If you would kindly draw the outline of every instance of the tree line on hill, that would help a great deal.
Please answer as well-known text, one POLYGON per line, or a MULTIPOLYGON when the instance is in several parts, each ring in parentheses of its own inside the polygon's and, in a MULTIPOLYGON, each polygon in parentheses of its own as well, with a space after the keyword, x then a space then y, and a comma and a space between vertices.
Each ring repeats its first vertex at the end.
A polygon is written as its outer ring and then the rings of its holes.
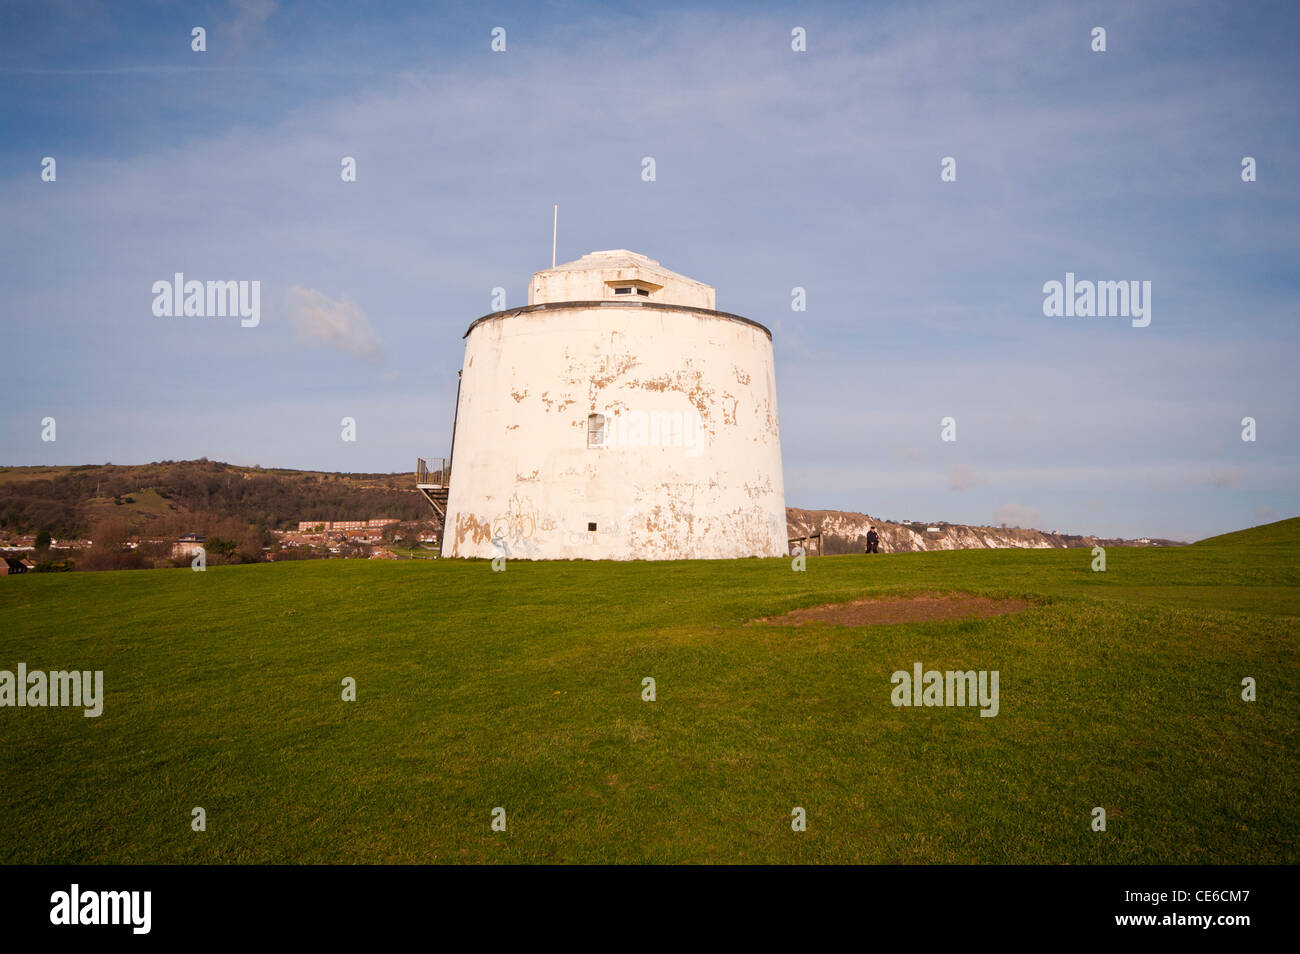
POLYGON ((412 477, 401 474, 332 474, 241 467, 203 459, 196 461, 166 461, 132 467, 108 464, 60 468, 0 468, 0 529, 23 533, 47 531, 57 538, 87 538, 102 519, 122 518, 132 530, 171 531, 161 525, 176 516, 180 532, 206 532, 205 524, 230 518, 264 530, 296 529, 299 520, 347 520, 383 516, 409 521, 428 520, 429 507, 414 489, 412 477), (136 498, 144 490, 153 491, 162 502, 154 512, 141 511, 136 498))

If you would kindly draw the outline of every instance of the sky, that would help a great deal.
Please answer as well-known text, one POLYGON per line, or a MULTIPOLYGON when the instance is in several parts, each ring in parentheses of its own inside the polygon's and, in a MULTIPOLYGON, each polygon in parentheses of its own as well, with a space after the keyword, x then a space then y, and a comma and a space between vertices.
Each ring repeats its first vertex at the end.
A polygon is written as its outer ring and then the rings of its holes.
POLYGON ((906 519, 1189 540, 1300 514, 1300 415, 1297 411, 1300 166, 1296 3, 1049 3, 652 4, 368 5, 321 2, 96 3, 43 0, 0 4, 0 465, 135 463, 204 457, 247 465, 367 472, 412 470, 417 456, 446 457, 465 329, 504 287, 508 306, 526 303, 530 274, 549 266, 553 205, 559 204, 558 261, 601 249, 630 248, 717 289, 717 308, 756 319, 773 331, 787 505, 906 519), (260 281, 260 320, 155 316, 153 286, 179 272, 191 279, 260 281), (1075 280, 1151 282, 1149 326, 1121 317, 1047 317, 1044 283, 1075 280), (342 181, 342 157, 356 160, 356 181, 342 181), (355 419, 356 441, 341 440, 342 418, 355 419), (793 288, 805 289, 806 311, 793 310, 793 288), (642 179, 644 157, 655 159, 655 181, 642 179), (954 418, 956 440, 943 440, 943 418, 954 418), (1243 158, 1254 159, 1255 181, 1243 181, 1243 158))

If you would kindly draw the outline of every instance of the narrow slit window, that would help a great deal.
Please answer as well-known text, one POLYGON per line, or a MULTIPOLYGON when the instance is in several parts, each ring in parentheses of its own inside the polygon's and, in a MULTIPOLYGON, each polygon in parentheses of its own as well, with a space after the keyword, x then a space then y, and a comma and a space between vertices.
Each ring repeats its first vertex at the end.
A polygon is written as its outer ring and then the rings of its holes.
POLYGON ((633 289, 630 287, 616 287, 613 292, 617 295, 629 295, 633 293, 633 289))
POLYGON ((587 439, 588 437, 588 448, 600 448, 604 446, 605 442, 605 416, 602 414, 591 414, 588 418, 587 439))

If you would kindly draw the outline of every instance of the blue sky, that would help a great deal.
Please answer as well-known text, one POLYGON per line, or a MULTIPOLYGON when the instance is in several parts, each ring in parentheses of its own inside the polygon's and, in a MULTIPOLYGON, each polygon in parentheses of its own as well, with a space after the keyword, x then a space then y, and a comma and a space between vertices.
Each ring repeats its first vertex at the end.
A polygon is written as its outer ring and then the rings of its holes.
POLYGON ((560 204, 559 259, 627 247, 717 288, 718 305, 773 329, 788 505, 864 511, 878 516, 1190 539, 1300 513, 1297 396, 1300 162, 1296 109, 1300 8, 1291 3, 1035 3, 644 5, 627 14, 600 4, 374 5, 363 16, 344 3, 41 3, 0 6, 0 311, 4 345, 0 464, 136 462, 204 456, 246 464, 356 471, 407 471, 417 455, 445 456, 466 325, 489 310, 494 286, 524 304, 530 274, 549 265, 552 204, 560 204), (151 286, 180 270, 189 278, 261 280, 262 323, 154 317, 151 286), (1043 316, 1043 284, 1070 271, 1081 279, 1151 281, 1152 322, 1043 316), (357 182, 340 181, 341 157, 357 158, 357 182), (341 417, 357 419, 357 442, 340 440, 341 417), (957 159, 957 181, 940 182, 942 157, 957 159), (942 417, 957 418, 957 441, 940 441, 942 417), (207 29, 207 53, 191 51, 192 27, 207 29), (57 182, 41 181, 42 157, 57 159, 57 182), (1242 157, 1256 158, 1258 181, 1241 181, 1242 157), (1106 53, 1089 49, 1094 26, 1106 27, 1106 53), (807 289, 807 312, 790 310, 794 286, 807 289), (40 421, 56 418, 57 442, 42 442, 40 421), (642 157, 656 158, 656 182, 641 181, 642 157), (806 28, 807 52, 791 50, 792 28, 806 28), (1245 416, 1257 419, 1257 441, 1240 440, 1245 416), (495 26, 506 28, 506 52, 490 51, 495 26))

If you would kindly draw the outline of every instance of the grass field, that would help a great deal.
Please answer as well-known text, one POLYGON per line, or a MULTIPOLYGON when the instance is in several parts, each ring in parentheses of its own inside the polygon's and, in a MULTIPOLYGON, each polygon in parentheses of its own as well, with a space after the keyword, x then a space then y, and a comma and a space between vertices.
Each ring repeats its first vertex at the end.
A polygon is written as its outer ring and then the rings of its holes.
POLYGON ((1105 573, 1092 573, 1089 550, 973 551, 811 558, 801 574, 786 560, 654 563, 511 563, 503 574, 467 561, 318 561, 188 570, 33 575, 0 580, 0 669, 103 669, 106 700, 98 720, 71 709, 0 708, 0 862, 763 862, 1294 863, 1300 860, 1297 730, 1300 723, 1300 519, 1177 549, 1110 549, 1105 573), (876 595, 949 591, 1029 599, 1027 612, 992 619, 863 627, 780 627, 746 622, 798 608, 876 595), (1000 671, 1000 715, 982 719, 975 708, 894 708, 889 675, 920 660, 926 668, 1000 671), (1089 830, 1094 805, 1108 811, 1107 831, 1089 830), (791 831, 792 807, 807 809, 807 832, 791 831), (1258 680, 1258 702, 1241 700, 1244 676, 1258 680), (206 808, 207 832, 191 831, 192 807, 206 808), (340 681, 356 678, 358 701, 342 702, 340 681), (641 701, 643 677, 657 680, 657 702, 641 701), (495 806, 507 810, 507 831, 489 830, 495 806))

